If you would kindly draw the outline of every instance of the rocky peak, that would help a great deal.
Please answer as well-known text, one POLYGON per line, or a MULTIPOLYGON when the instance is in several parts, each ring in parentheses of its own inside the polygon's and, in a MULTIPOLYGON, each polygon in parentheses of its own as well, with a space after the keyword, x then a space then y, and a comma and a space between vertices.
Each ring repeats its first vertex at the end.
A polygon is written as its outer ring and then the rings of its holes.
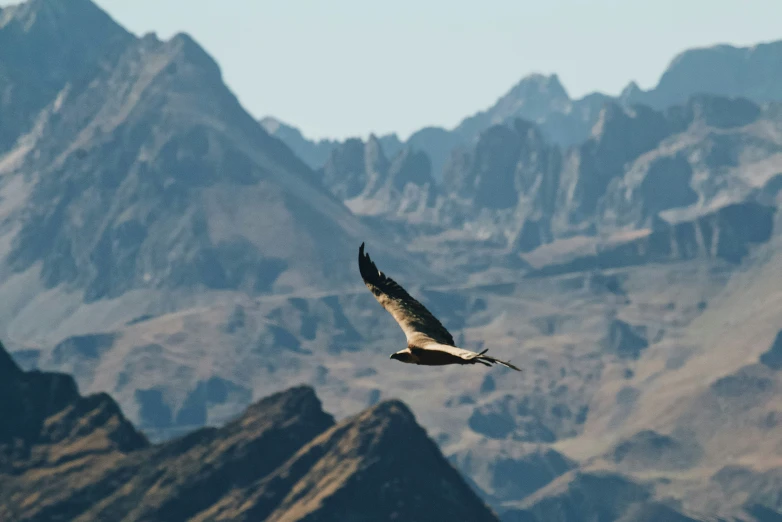
POLYGON ((382 213, 389 215, 408 212, 424 209, 433 202, 435 183, 431 171, 431 161, 426 153, 419 151, 408 145, 402 146, 390 162, 382 144, 384 139, 371 134, 366 143, 357 138, 349 139, 334 148, 322 171, 324 184, 336 196, 346 201, 354 212, 361 213, 368 211, 373 214, 382 213))
POLYGON ((379 139, 372 133, 364 146, 365 170, 369 178, 373 180, 384 177, 388 171, 389 163, 379 139))
POLYGON ((89 0, 31 0, 25 3, 3 9, 0 13, 0 81, 4 86, 4 93, 0 101, 0 111, 3 115, 3 124, 0 128, 0 152, 7 150, 21 135, 30 130, 39 112, 54 100, 67 84, 81 84, 89 78, 101 64, 114 62, 124 47, 133 40, 133 36, 118 25, 105 13, 89 0))
POLYGON ((153 464, 140 463, 136 478, 130 481, 126 491, 115 495, 114 509, 124 512, 138 509, 146 520, 188 519, 216 503, 224 496, 230 499, 232 491, 259 488, 258 483, 293 456, 300 448, 335 424, 333 418, 323 411, 313 389, 307 386, 299 386, 275 394, 259 401, 248 408, 242 416, 221 428, 205 428, 153 448, 148 458, 153 464), (148 498, 141 509, 137 507, 137 494, 145 495, 153 483, 162 483, 162 500, 148 498), (157 465, 164 469, 164 478, 160 479, 157 465), (192 491, 202 491, 194 497, 192 491), (201 472, 193 473, 194 468, 201 472))
POLYGON ((715 95, 733 97, 743 97, 759 102, 778 100, 782 87, 782 44, 782 40, 748 47, 736 47, 729 45, 718 45, 710 47, 693 49, 682 52, 673 59, 654 89, 643 93, 637 101, 661 109, 686 102, 690 96, 700 93, 710 93, 715 95))
POLYGON ((425 436, 423 429, 416 423, 414 415, 405 404, 398 400, 388 400, 380 403, 352 419, 350 426, 357 438, 356 448, 368 449, 372 445, 400 440, 413 435, 409 430, 413 430, 414 434, 420 436, 425 436))
POLYGON ((186 33, 178 33, 164 44, 165 51, 172 56, 172 61, 178 62, 181 65, 187 64, 195 68, 199 69, 212 80, 218 83, 222 83, 222 75, 218 64, 191 36, 186 33))
POLYGON ((569 225, 584 224, 593 221, 598 202, 604 196, 611 181, 621 177, 628 162, 658 145, 671 131, 670 125, 663 114, 644 106, 637 105, 630 108, 624 108, 613 102, 605 104, 591 132, 591 137, 581 145, 569 151, 565 163, 560 190, 564 210, 569 225))
MULTIPOLYGON (((61 285, 83 292, 85 302, 120 296, 133 287, 160 290, 173 287, 244 288, 254 292, 270 292, 275 285, 297 284, 281 275, 291 268, 294 281, 312 270, 294 271, 291 266, 311 254, 322 260, 324 251, 334 251, 334 237, 352 245, 366 228, 313 178, 312 172, 279 140, 270 136, 243 108, 222 81, 216 62, 187 35, 180 34, 165 43, 149 36, 127 45, 114 61, 92 71, 88 80, 64 92, 56 114, 42 124, 34 154, 25 154, 15 174, 40 173, 17 216, 21 225, 8 258, 10 265, 19 273, 41 260, 43 284, 49 288, 61 285), (312 238, 295 244, 278 240, 278 235, 312 238), (269 225, 259 229, 259 220, 269 225), (286 233, 273 223, 287 227, 286 233)), ((317 278, 332 285, 336 278, 317 278)))
POLYGON ((364 519, 369 520, 394 519, 415 521, 434 520, 456 520, 497 521, 495 517, 446 460, 406 406, 398 401, 386 401, 338 424, 312 441, 264 483, 275 491, 290 493, 277 505, 266 502, 259 494, 237 500, 237 511, 229 511, 233 517, 243 520, 283 520, 295 511, 297 520, 311 520, 329 519, 327 506, 340 505, 342 519, 364 519), (329 463, 340 462, 336 469, 329 463), (329 488, 321 487, 327 480, 329 488))
POLYGON ((425 151, 430 158, 432 165, 432 175, 438 182, 442 180, 444 166, 447 162, 454 148, 462 143, 462 139, 458 134, 439 127, 425 127, 412 134, 407 141, 406 144, 418 150, 425 151))
MULTIPOLYGON (((110 30, 117 31, 122 31, 121 27, 117 24, 91 0, 28 0, 28 1, 2 9, 0 17, 0 29, 16 24, 18 29, 28 32, 35 31, 59 33, 70 33, 73 27, 68 24, 79 24, 75 27, 86 28, 89 22, 99 22, 99 25, 92 27, 93 32, 103 30, 110 26, 110 30)), ((73 35, 83 38, 85 35, 73 35)))
MULTIPOLYGON (((546 76, 539 74, 534 74, 524 78, 487 110, 465 119, 453 132, 462 138, 462 143, 469 143, 493 125, 512 123, 515 119, 520 118, 537 123, 545 130, 546 135, 552 137, 558 142, 562 140, 572 142, 574 132, 567 128, 572 125, 583 126, 583 122, 579 123, 585 116, 581 114, 567 116, 572 112, 573 104, 561 83, 557 75, 546 76)), ((591 118, 590 114, 586 116, 587 120, 591 118)))
POLYGON ((563 109, 569 104, 570 100, 569 96, 556 74, 548 76, 540 74, 533 74, 524 78, 501 99, 496 106, 497 112, 509 115, 516 114, 523 110, 527 119, 537 119, 533 114, 538 113, 538 117, 543 117, 552 108, 563 109))
POLYGON ((75 452, 85 451, 89 447, 97 451, 130 451, 147 446, 147 440, 131 426, 112 399, 104 394, 80 397, 76 384, 70 375, 36 371, 22 372, 15 364, 0 343, 0 459, 0 470, 4 467, 23 468, 45 460, 60 460, 75 452), (82 441, 78 447, 70 449, 64 447, 55 452, 49 451, 48 446, 63 443, 67 445, 78 440, 82 441), (41 448, 31 457, 31 452, 34 447, 41 448))
MULTIPOLYGON (((405 405, 397 400, 384 402, 336 425, 330 415, 324 413, 312 387, 299 386, 259 400, 240 417, 221 428, 202 428, 183 437, 150 447, 122 419, 115 403, 105 394, 76 399, 48 418, 42 431, 46 437, 33 452, 4 445, 8 416, 0 426, 0 469, 10 461, 17 469, 48 470, 44 473, 17 474, 0 488, 0 519, 45 520, 56 518, 166 521, 192 519, 268 520, 376 520, 395 519, 417 521, 441 519, 496 522, 496 518, 445 459, 405 405), (56 468, 52 465, 79 458, 79 465, 56 468), (40 502, 25 502, 32 495, 40 495, 40 502)), ((25 392, 36 392, 36 387, 12 391, 3 389, 4 380, 0 382, 0 404, 25 392)), ((39 383, 42 394, 48 391, 47 383, 39 383)))
POLYGON ((240 418, 225 427, 245 430, 253 426, 253 432, 260 426, 289 425, 295 422, 302 422, 308 425, 315 425, 320 426, 321 430, 333 425, 334 421, 332 417, 324 412, 321 403, 311 386, 298 386, 269 396, 251 405, 240 418))
POLYGON ((444 173, 444 180, 446 189, 472 201, 476 208, 505 209, 516 207, 522 197, 529 200, 531 209, 550 212, 554 201, 560 165, 558 149, 548 144, 535 124, 517 118, 511 123, 493 126, 481 134, 474 148, 453 155, 444 173))
POLYGON ((436 185, 431 173, 431 161, 426 153, 419 151, 408 145, 401 147, 390 162, 387 157, 381 140, 372 134, 365 143, 355 137, 334 148, 322 172, 324 185, 337 197, 343 199, 351 210, 358 214, 364 214, 392 216, 419 214, 430 209, 435 201, 436 185))
POLYGON ((631 106, 639 103, 639 99, 643 92, 635 81, 631 81, 621 92, 619 96, 619 100, 622 105, 627 106, 631 106))
POLYGON ((408 183, 421 186, 428 184, 432 187, 434 186, 434 181, 431 174, 431 163, 429 158, 424 152, 411 149, 410 147, 406 147, 395 156, 390 165, 388 171, 388 180, 392 188, 398 191, 402 191, 408 183))
POLYGON ((44 373, 37 371, 22 373, 11 359, 9 354, 3 348, 0 354, 0 368, 5 374, 0 382, 0 418, 4 419, 0 427, 0 444, 9 443, 18 438, 29 444, 38 443, 46 418, 60 412, 79 399, 77 388, 74 380, 65 374, 51 373, 44 373))
POLYGON ((472 197, 476 206, 480 208, 508 208, 516 205, 518 200, 513 181, 513 175, 519 152, 519 138, 512 129, 504 125, 494 125, 481 134, 473 150, 469 152, 466 163, 450 163, 444 175, 444 180, 448 188, 455 191, 464 197, 472 197))
POLYGON ((373 186, 381 182, 386 176, 389 163, 377 138, 373 134, 365 144, 360 138, 350 138, 332 150, 322 170, 323 174, 323 184, 337 197, 346 200, 357 196, 366 190, 368 186, 373 186))

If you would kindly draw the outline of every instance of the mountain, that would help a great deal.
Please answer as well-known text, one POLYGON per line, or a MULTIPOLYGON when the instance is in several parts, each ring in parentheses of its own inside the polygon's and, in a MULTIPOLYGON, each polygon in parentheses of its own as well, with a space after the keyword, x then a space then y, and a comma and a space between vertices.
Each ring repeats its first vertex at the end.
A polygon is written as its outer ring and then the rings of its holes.
POLYGON ((384 148, 378 138, 373 135, 365 143, 358 139, 351 139, 332 150, 325 165, 319 172, 325 185, 357 215, 371 215, 382 214, 389 216, 396 214, 410 216, 424 212, 432 205, 436 196, 436 183, 431 173, 431 162, 426 154, 406 146, 389 159, 384 152, 384 148))
MULTIPOLYGON (((406 494, 386 477, 416 471, 404 479, 429 496, 469 513, 474 499, 452 480, 433 442, 503 520, 772 520, 780 515, 780 256, 781 104, 710 94, 689 94, 669 107, 627 103, 640 89, 630 87, 616 101, 595 96, 581 110, 552 76, 531 78, 476 121, 468 140, 449 130, 427 129, 405 143, 377 136, 332 143, 324 164, 313 169, 242 110, 225 86, 214 61, 185 34, 167 41, 130 35, 88 1, 37 0, 2 10, 0 36, 3 147, 0 159, 0 328, 15 364, 0 356, 0 385, 5 392, 3 434, 1 503, 34 520, 72 509, 85 518, 171 519, 183 511, 203 519, 251 516, 318 519, 347 504, 375 516, 365 497, 390 510, 376 476, 397 496, 406 494), (405 345, 404 334, 357 278, 354 250, 363 240, 379 266, 437 316, 461 346, 509 359, 523 369, 403 366, 387 357, 405 345), (256 439, 280 448, 265 468, 258 463, 256 439), (558 129, 584 133, 567 147, 551 138, 558 129), (432 469, 448 480, 416 482, 432 469), (411 439, 418 450, 399 453, 400 441, 411 439), (426 439, 400 400, 431 437, 426 439), (276 428, 289 424, 299 436, 276 428)), ((399 518, 408 505, 434 519, 410 493, 399 518)))
MULTIPOLYGON (((547 76, 534 74, 524 78, 491 107, 465 119, 455 129, 449 130, 438 127, 426 127, 415 132, 403 143, 391 135, 379 138, 387 153, 395 154, 405 145, 424 152, 429 156, 432 166, 433 177, 440 182, 443 168, 447 162, 452 150, 461 145, 469 145, 483 132, 493 125, 508 123, 520 118, 538 124, 548 140, 567 146, 581 141, 589 132, 603 104, 612 98, 599 94, 593 94, 579 100, 571 100, 556 75, 547 76)), ((314 142, 304 139, 299 130, 289 125, 281 125, 273 117, 262 120, 271 133, 281 139, 304 158, 314 169, 324 165, 330 151, 338 147, 339 142, 328 140, 314 142)))
POLYGON ((425 177, 413 178, 418 187, 405 212, 399 212, 398 198, 386 191, 367 199, 368 188, 383 182, 388 163, 377 140, 352 140, 349 145, 335 150, 323 171, 323 182, 357 214, 378 216, 406 223, 408 241, 419 241, 424 237, 452 237, 456 229, 475 240, 479 234, 515 252, 525 253, 557 240, 576 236, 608 238, 612 235, 653 228, 656 223, 690 221, 713 212, 719 208, 757 198, 768 199, 774 177, 782 170, 782 143, 775 129, 781 122, 777 103, 760 107, 749 100, 697 94, 684 103, 662 111, 639 105, 629 109, 611 101, 603 106, 587 139, 566 149, 549 142, 540 126, 523 119, 490 126, 470 145, 455 147, 444 167, 442 183, 425 177), (430 228, 420 228, 422 221, 430 228), (343 184, 352 183, 348 191, 343 184))
MULTIPOLYGON (((303 136, 300 130, 268 115, 259 121, 268 134, 281 140, 300 158, 311 168, 316 170, 322 167, 333 150, 337 147, 346 143, 337 140, 321 139, 316 142, 309 140, 303 136)), ((388 134, 377 138, 389 154, 395 154, 401 149, 403 145, 395 134, 388 134)))
POLYGON ((611 99, 607 95, 593 94, 579 100, 571 100, 556 74, 548 76, 534 74, 524 78, 491 107, 464 120, 452 131, 462 138, 462 142, 469 143, 490 126, 510 122, 520 118, 538 124, 548 140, 566 146, 579 142, 588 134, 602 105, 611 99))
MULTIPOLYGON (((213 292, 290 293, 303 289, 333 290, 356 284, 352 251, 373 232, 317 182, 311 170, 280 141, 268 135, 244 110, 223 83, 218 65, 189 36, 181 34, 164 43, 151 34, 139 39, 131 36, 87 0, 64 3, 47 0, 34 0, 3 11, 0 31, 2 71, 13 78, 9 103, 20 114, 3 127, 6 134, 4 155, 0 161, 2 208, 2 288, 15 296, 0 307, 4 330, 21 340, 44 334, 39 319, 46 315, 48 331, 60 327, 75 334, 85 326, 77 310, 96 306, 115 315, 96 321, 97 314, 86 312, 92 329, 116 326, 143 314, 166 312, 213 292), (34 47, 49 59, 51 48, 59 66, 31 59, 26 53, 34 47), (85 19, 96 22, 80 29, 85 19), (28 90, 25 81, 37 84, 28 90)), ((391 263, 410 264, 391 247, 391 263)))
POLYGON ((147 439, 127 421, 114 401, 107 394, 98 394, 87 397, 80 396, 73 378, 69 375, 35 371, 23 372, 13 361, 0 343, 0 411, 3 421, 0 434, 0 481, 7 482, 8 476, 23 474, 37 467, 67 467, 74 462, 96 462, 104 458, 110 459, 112 455, 130 452, 148 447, 147 439))
POLYGON ((448 191, 462 199, 469 199, 477 209, 507 209, 524 206, 530 214, 536 212, 548 215, 553 212, 554 198, 562 160, 560 151, 546 142, 538 128, 526 121, 517 119, 511 126, 496 125, 481 134, 474 148, 460 150, 453 155, 444 172, 444 181, 448 191))
POLYGON ((684 51, 673 59, 655 87, 647 91, 642 91, 632 84, 625 90, 627 103, 650 105, 659 109, 683 103, 691 96, 697 94, 711 94, 720 96, 745 98, 758 103, 780 100, 779 93, 782 86, 782 67, 779 62, 782 57, 782 41, 754 45, 749 47, 737 47, 729 45, 721 45, 684 51))
POLYGON ((489 521, 497 519, 468 487, 416 423, 408 409, 397 400, 382 403, 333 427, 299 450, 296 455, 261 484, 261 490, 252 489, 244 493, 235 494, 215 511, 216 516, 234 520, 339 520, 352 519, 379 520, 383 519, 426 520, 436 519, 489 521), (281 503, 272 510, 264 505, 271 492, 262 490, 267 483, 267 489, 284 494, 281 503))
POLYGON ((509 522, 578 522, 597 519, 633 522, 655 521, 668 522, 694 522, 698 519, 691 518, 679 512, 673 507, 653 500, 648 488, 628 480, 621 476, 608 473, 585 473, 575 472, 562 477, 524 502, 521 508, 507 512, 503 518, 509 522))
POLYGON ((332 149, 338 145, 338 141, 324 139, 316 142, 306 139, 299 130, 272 117, 266 117, 260 120, 260 124, 268 134, 281 140, 302 160, 313 169, 316 169, 323 165, 332 149))
POLYGON ((429 520, 442 516, 452 520, 490 521, 497 520, 448 463, 403 403, 389 400, 337 424, 322 408, 311 387, 295 387, 256 402, 239 417, 220 428, 205 428, 163 444, 151 445, 126 421, 112 399, 105 394, 81 397, 69 375, 20 371, 0 345, 0 412, 4 418, 0 437, 0 517, 21 521, 66 517, 70 520, 309 520, 382 519, 429 520))
POLYGON ((0 79, 4 92, 0 105, 4 122, 0 130, 0 153, 8 151, 22 133, 32 128, 40 112, 53 101, 69 81, 85 81, 87 77, 94 73, 100 62, 113 59, 134 38, 89 0, 74 0, 66 4, 50 0, 36 0, 0 9, 0 79))
MULTIPOLYGON (((515 118, 537 123, 547 140, 565 148, 578 144, 588 138, 591 130, 598 121, 603 106, 610 102, 629 108, 635 105, 645 105, 660 111, 685 103, 693 96, 707 94, 730 98, 744 98, 759 104, 772 101, 782 101, 779 94, 782 83, 782 70, 779 65, 782 54, 782 40, 745 47, 722 45, 684 51, 672 60, 655 87, 647 91, 642 90, 632 81, 617 98, 600 93, 592 93, 578 99, 572 99, 556 75, 532 74, 523 78, 490 107, 464 119, 454 128, 426 127, 412 134, 405 144, 427 153, 432 163, 433 176, 439 181, 442 169, 447 163, 452 150, 462 145, 471 145, 477 137, 494 124, 512 124, 515 118)), ((300 131, 286 125, 286 131, 277 135, 297 151, 302 151, 303 157, 313 158, 312 168, 321 167, 327 156, 324 147, 334 147, 337 143, 326 140, 302 143, 300 131), (317 149, 318 153, 304 152, 317 149)), ((389 153, 392 145, 384 143, 389 153)))

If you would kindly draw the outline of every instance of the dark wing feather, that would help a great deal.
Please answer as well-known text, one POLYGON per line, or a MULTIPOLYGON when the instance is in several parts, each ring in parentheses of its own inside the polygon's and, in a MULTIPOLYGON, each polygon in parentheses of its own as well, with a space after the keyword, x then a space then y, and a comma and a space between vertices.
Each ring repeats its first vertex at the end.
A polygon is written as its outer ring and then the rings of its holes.
POLYGON ((445 327, 420 303, 408 294, 399 284, 378 270, 375 264, 364 251, 364 242, 359 249, 358 265, 363 281, 373 294, 379 303, 391 314, 406 334, 408 344, 420 346, 431 341, 454 347, 454 339, 445 327))

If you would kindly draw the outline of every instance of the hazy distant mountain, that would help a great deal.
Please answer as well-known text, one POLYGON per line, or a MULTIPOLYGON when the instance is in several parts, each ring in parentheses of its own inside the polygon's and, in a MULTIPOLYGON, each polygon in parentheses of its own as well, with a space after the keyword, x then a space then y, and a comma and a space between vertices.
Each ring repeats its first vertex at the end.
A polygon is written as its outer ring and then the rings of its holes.
MULTIPOLYGON (((452 150, 463 144, 469 144, 492 125, 509 123, 518 118, 537 123, 548 140, 565 147, 576 144, 586 139, 597 121, 604 104, 612 101, 626 107, 638 104, 646 105, 659 110, 684 103, 695 94, 710 94, 728 97, 741 97, 759 103, 782 100, 782 41, 741 48, 723 45, 685 51, 673 59, 655 88, 644 92, 632 81, 617 98, 595 92, 578 99, 571 99, 557 75, 532 74, 524 78, 487 109, 465 119, 454 129, 427 127, 412 134, 406 143, 428 154, 432 163, 433 176, 438 180, 452 150)), ((307 151, 319 149, 328 141, 302 143, 300 132, 287 125, 286 130, 277 135, 297 151, 302 150, 302 157, 313 158, 313 169, 322 166, 326 156, 324 151, 316 155, 307 151)))
MULTIPOLYGON (((297 128, 282 122, 270 115, 261 119, 260 123, 269 134, 282 140, 293 152, 313 169, 321 168, 325 163, 331 152, 337 147, 345 143, 338 140, 323 139, 316 141, 306 139, 297 128)), ((377 138, 389 154, 394 155, 401 149, 403 145, 395 134, 388 134, 377 138)))
POLYGON ((782 141, 774 130, 782 121, 778 104, 760 107, 747 99, 699 95, 661 112, 639 104, 630 109, 612 101, 604 104, 587 139, 566 149, 550 142, 539 125, 520 119, 488 127, 471 144, 454 147, 444 167, 442 181, 420 177, 416 184, 427 187, 425 206, 421 193, 409 208, 426 210, 400 214, 397 200, 383 192, 358 204, 353 198, 383 181, 388 162, 377 139, 364 144, 359 139, 334 151, 323 172, 323 182, 355 212, 362 215, 384 215, 388 219, 401 217, 410 224, 409 237, 452 233, 455 228, 477 240, 477 232, 518 252, 527 252, 552 241, 578 235, 606 237, 619 232, 649 228, 661 221, 689 221, 729 204, 756 198, 782 169, 782 141), (421 220, 431 227, 430 231, 414 230, 421 220))
POLYGON ((292 388, 256 402, 243 415, 220 428, 205 428, 164 444, 152 446, 124 418, 114 402, 106 394, 81 397, 69 375, 20 371, 0 344, 0 488, 0 516, 5 520, 163 520, 306 520, 310 521, 399 519, 424 521, 437 519, 483 521, 497 520, 444 458, 404 404, 390 400, 336 424, 323 410, 311 387, 292 388))
POLYGON ((330 152, 337 146, 339 142, 335 140, 327 140, 311 141, 305 138, 299 130, 272 117, 265 117, 259 122, 267 133, 283 141, 297 156, 314 169, 318 168, 324 164, 330 152))
POLYGON ((534 74, 524 78, 490 108, 462 121, 453 131, 468 143, 492 125, 507 123, 519 118, 538 124, 549 140, 565 146, 581 141, 587 135, 604 103, 610 100, 610 97, 598 94, 590 95, 580 100, 571 100, 557 75, 547 76, 534 74))
POLYGON ((389 159, 380 140, 373 135, 365 143, 358 139, 351 139, 333 149, 324 167, 318 172, 324 184, 334 195, 343 200, 348 207, 359 215, 383 215, 387 217, 398 215, 408 217, 426 212, 434 203, 437 193, 436 184, 431 172, 431 161, 426 154, 409 146, 405 146, 389 159))
POLYGON ((685 51, 675 57, 660 79, 656 87, 648 91, 642 91, 632 84, 625 89, 625 102, 630 103, 640 103, 661 109, 684 102, 693 94, 711 94, 729 97, 743 97, 758 103, 773 101, 779 101, 782 90, 782 41, 754 45, 750 47, 736 47, 729 45, 722 45, 685 51))

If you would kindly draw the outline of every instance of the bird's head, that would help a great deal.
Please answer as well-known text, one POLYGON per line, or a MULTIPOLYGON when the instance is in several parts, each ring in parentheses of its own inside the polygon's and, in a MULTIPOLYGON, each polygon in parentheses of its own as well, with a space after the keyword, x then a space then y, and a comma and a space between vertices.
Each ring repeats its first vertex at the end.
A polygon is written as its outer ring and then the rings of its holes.
POLYGON ((405 351, 402 351, 391 354, 390 359, 395 360, 402 362, 407 362, 410 360, 411 354, 405 351))

